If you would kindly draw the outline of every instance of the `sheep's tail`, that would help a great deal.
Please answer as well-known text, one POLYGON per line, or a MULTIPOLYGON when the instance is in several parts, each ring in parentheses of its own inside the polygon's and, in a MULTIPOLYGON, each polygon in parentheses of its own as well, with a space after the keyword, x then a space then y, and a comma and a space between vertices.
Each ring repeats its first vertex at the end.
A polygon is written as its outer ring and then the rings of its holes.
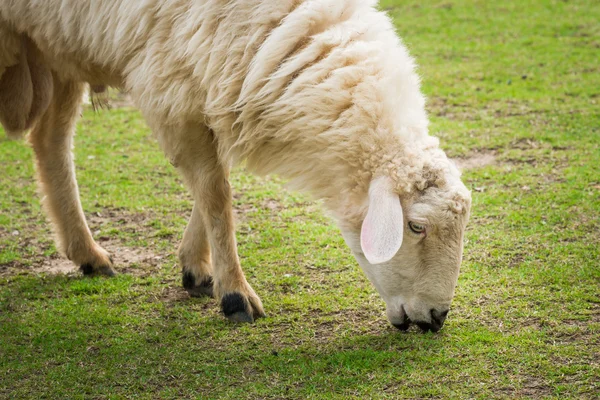
MULTIPOLYGON (((43 59, 38 49, 27 37, 14 34, 9 33, 0 38, 0 122, 10 138, 19 138, 34 125, 41 115, 45 113, 52 98, 53 86, 52 74, 50 68, 44 64, 43 59)), ((0 33, 7 33, 2 30, 0 25, 0 33)))

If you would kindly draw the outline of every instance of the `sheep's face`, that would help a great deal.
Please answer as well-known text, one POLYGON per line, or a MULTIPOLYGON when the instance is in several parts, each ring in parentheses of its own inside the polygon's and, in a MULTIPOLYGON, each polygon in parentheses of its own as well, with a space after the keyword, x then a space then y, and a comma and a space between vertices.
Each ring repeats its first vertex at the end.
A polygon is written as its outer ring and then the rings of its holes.
POLYGON ((425 331, 438 331, 442 326, 450 307, 458 277, 462 256, 464 231, 468 220, 470 205, 470 194, 459 179, 450 187, 443 189, 432 187, 420 192, 401 197, 394 193, 390 178, 380 177, 372 181, 369 192, 369 207, 361 226, 353 229, 342 229, 346 240, 362 268, 387 304, 387 315, 392 324, 402 330, 407 330, 412 322, 425 331))

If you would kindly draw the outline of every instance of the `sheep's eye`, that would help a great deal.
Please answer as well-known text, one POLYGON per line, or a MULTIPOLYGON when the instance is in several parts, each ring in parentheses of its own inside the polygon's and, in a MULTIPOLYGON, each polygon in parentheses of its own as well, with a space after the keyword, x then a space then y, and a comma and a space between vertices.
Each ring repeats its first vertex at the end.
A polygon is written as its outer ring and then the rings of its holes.
POLYGON ((421 225, 413 222, 409 222, 409 227, 413 232, 417 234, 421 234, 425 232, 426 229, 424 225, 421 225))

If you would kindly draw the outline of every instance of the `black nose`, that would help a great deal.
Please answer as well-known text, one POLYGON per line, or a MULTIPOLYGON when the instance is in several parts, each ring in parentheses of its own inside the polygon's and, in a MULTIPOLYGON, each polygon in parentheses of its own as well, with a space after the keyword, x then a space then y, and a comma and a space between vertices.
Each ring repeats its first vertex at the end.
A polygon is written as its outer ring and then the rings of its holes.
POLYGON ((437 332, 441 329, 443 325, 449 311, 448 309, 442 311, 438 311, 434 309, 430 309, 431 322, 415 322, 423 332, 429 332, 427 331, 437 332))
POLYGON ((405 321, 399 324, 393 324, 396 328, 402 331, 406 331, 409 329, 411 320, 407 319, 405 321))
POLYGON ((402 331, 406 331, 409 329, 411 322, 411 321, 407 315, 405 314, 404 314, 402 322, 394 324, 392 325, 398 329, 402 331))
POLYGON ((446 309, 442 311, 438 311, 432 308, 431 313, 432 321, 433 321, 441 326, 443 326, 449 311, 449 309, 446 309))

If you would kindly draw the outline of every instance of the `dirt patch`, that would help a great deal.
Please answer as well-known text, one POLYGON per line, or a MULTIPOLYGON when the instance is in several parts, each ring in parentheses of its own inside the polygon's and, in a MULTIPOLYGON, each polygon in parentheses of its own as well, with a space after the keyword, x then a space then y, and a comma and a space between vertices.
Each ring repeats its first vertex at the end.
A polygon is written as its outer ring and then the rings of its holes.
POLYGON ((550 385, 539 377, 525 376, 521 380, 519 376, 514 376, 510 379, 514 381, 520 380, 520 384, 516 382, 509 386, 505 387, 499 387, 497 390, 505 396, 509 398, 530 398, 534 399, 545 398, 552 394, 552 389, 550 385))
POLYGON ((543 398, 549 396, 552 392, 552 388, 545 382, 541 379, 536 377, 528 377, 523 383, 520 389, 513 393, 516 397, 543 398))
POLYGON ((175 303, 189 300, 190 296, 184 288, 180 286, 170 286, 165 288, 157 295, 156 299, 161 302, 166 303, 175 303))
MULTIPOLYGON (((118 227, 120 231, 140 233, 147 232, 148 236, 152 235, 152 229, 148 223, 153 220, 152 215, 142 214, 130 214, 118 209, 107 209, 100 212, 93 213, 86 218, 98 244, 108 251, 113 259, 117 272, 138 276, 146 276, 156 272, 165 262, 166 255, 153 252, 153 246, 128 247, 118 238, 100 235, 100 227, 118 227)), ((45 274, 78 274, 79 267, 62 255, 56 254, 45 256, 50 248, 50 232, 42 233, 32 225, 20 233, 12 233, 5 230, 0 230, 0 235, 13 235, 18 243, 19 248, 28 249, 27 262, 16 260, 0 266, 0 276, 8 276, 22 273, 45 274), (35 235, 47 235, 47 240, 38 239, 35 235)))
POLYGON ((149 248, 141 247, 131 248, 124 246, 118 242, 110 240, 100 242, 100 245, 104 247, 112 256, 117 270, 119 272, 137 276, 147 276, 158 270, 164 261, 164 256, 152 252, 149 248))
POLYGON ((486 152, 477 152, 470 155, 466 157, 456 158, 454 160, 460 169, 464 170, 469 169, 474 169, 483 167, 489 165, 495 165, 497 160, 495 152, 488 151, 486 152))
POLYGON ((71 261, 62 257, 47 259, 43 261, 42 265, 38 266, 34 266, 27 268, 28 272, 36 274, 44 273, 45 274, 67 274, 76 273, 78 269, 71 261))
POLYGON ((268 209, 275 211, 280 211, 285 208, 279 201, 273 199, 269 199, 269 200, 264 201, 261 205, 263 208, 268 209))
MULTIPOLYGON (((90 214, 86 214, 86 219, 90 227, 93 231, 99 227, 111 225, 114 226, 118 226, 120 230, 139 232, 148 231, 150 230, 148 226, 151 221, 155 220, 155 217, 146 213, 127 213, 120 209, 107 209, 100 212, 95 212, 90 214)), ((100 236, 99 241, 106 240, 101 237, 100 236)))
MULTIPOLYGON (((128 248, 115 240, 99 241, 99 244, 106 250, 107 250, 113 259, 117 272, 138 276, 146 276, 151 274, 158 268, 163 261, 163 256, 155 254, 146 248, 128 248)), ((56 255, 50 258, 46 258, 31 266, 27 266, 17 263, 7 266, 0 271, 0 275, 8 275, 23 272, 38 274, 74 274, 79 273, 79 267, 65 257, 56 255)))
POLYGON ((386 320, 382 317, 380 309, 375 307, 358 310, 344 309, 338 311, 326 313, 315 309, 308 311, 311 315, 313 334, 311 341, 317 343, 327 343, 343 335, 348 335, 351 333, 344 330, 347 329, 346 322, 351 321, 355 329, 351 329, 352 334, 361 335, 369 335, 378 336, 397 331, 397 329, 388 324, 386 320))

